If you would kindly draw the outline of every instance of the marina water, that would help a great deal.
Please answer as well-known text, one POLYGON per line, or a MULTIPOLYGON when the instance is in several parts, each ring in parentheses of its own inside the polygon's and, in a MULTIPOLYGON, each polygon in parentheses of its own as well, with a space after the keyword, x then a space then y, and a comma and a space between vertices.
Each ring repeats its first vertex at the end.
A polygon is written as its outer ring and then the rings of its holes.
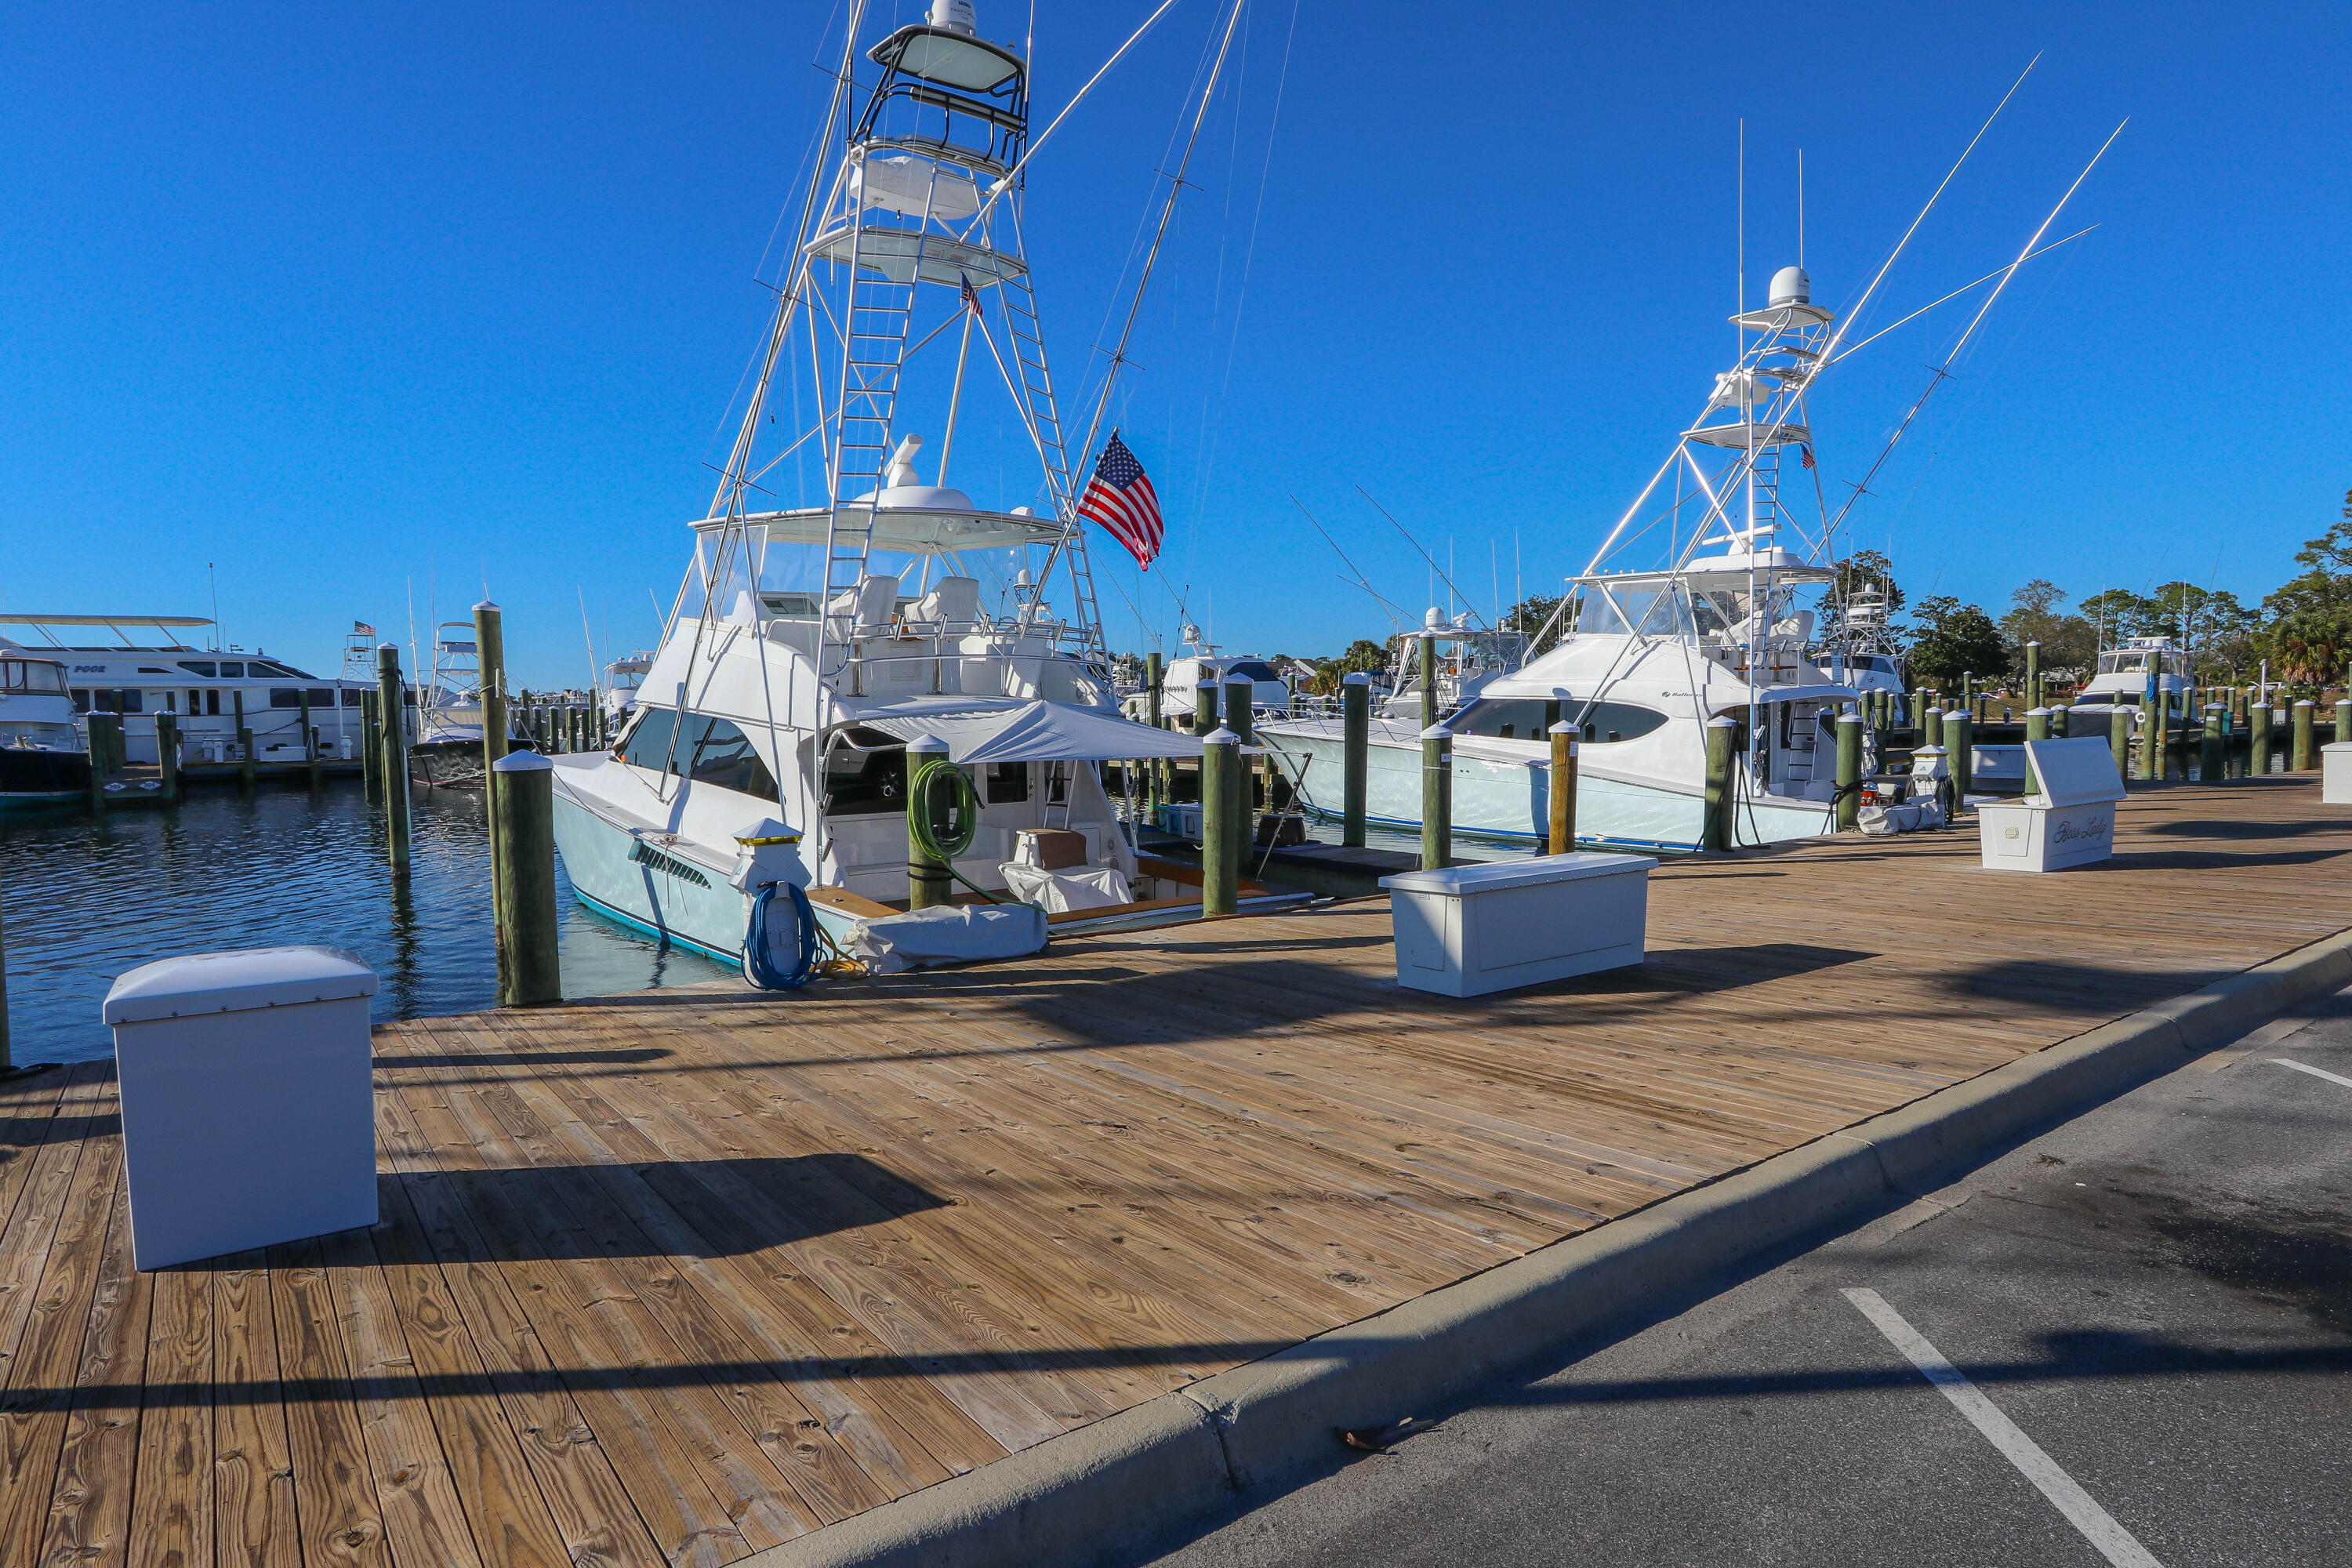
MULTIPOLYGON (((381 976, 374 1009, 378 1020, 468 1012, 495 1005, 496 984, 487 821, 478 791, 416 791, 412 871, 403 891, 386 870, 382 817, 357 781, 336 781, 313 795, 298 789, 197 790, 180 806, 0 818, 0 926, 5 928, 7 996, 16 1062, 89 1060, 111 1056, 111 1037, 100 1020, 100 1003, 116 976, 146 962, 177 954, 282 944, 323 943, 354 951, 381 976)), ((735 978, 732 970, 613 925, 577 904, 558 867, 562 963, 568 998, 735 978)))

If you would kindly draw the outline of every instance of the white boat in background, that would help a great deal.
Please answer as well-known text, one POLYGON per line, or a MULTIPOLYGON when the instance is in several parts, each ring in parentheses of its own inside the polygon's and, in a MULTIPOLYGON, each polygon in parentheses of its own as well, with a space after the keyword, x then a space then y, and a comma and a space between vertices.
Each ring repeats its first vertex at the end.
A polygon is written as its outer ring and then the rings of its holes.
POLYGON ((1832 679, 1864 692, 1889 692, 1900 697, 1907 691, 1907 674, 1901 642, 1893 626, 1889 595, 1875 584, 1857 584, 1847 595, 1842 607, 1830 605, 1836 617, 1811 653, 1814 663, 1827 670, 1832 679))
POLYGON ((301 761, 307 756, 300 727, 306 707, 323 755, 349 760, 362 741, 361 700, 373 681, 320 679, 282 659, 236 649, 198 648, 182 640, 183 632, 213 626, 209 619, 185 616, 0 614, 0 648, 16 648, 63 663, 75 720, 95 713, 121 715, 125 762, 149 765, 158 762, 155 716, 173 715, 187 760, 229 762, 243 760, 238 731, 240 711, 258 762, 301 761))
POLYGON ((79 802, 89 795, 90 762, 87 742, 78 726, 63 660, 33 653, 0 637, 0 811, 36 809, 79 802))
MULTIPOLYGON (((1811 304, 1807 275, 1793 266, 1775 274, 1766 308, 1737 316, 1744 351, 1662 468, 1570 588, 1558 616, 1566 635, 1550 652, 1480 680, 1444 720, 1454 735, 1454 829, 1463 835, 1540 842, 1548 832, 1549 725, 1565 719, 1581 733, 1577 816, 1580 842, 1689 848, 1702 840, 1707 725, 1721 717, 1737 725, 1733 841, 1759 844, 1821 834, 1831 827, 1835 717, 1857 694, 1811 661, 1815 613, 1799 603, 1835 577, 1821 559, 1826 520, 1809 534, 1781 498, 1782 467, 1812 462, 1799 400, 1832 342, 1832 312, 1811 304), (1674 500, 1648 517, 1642 511, 1672 474, 1674 500), (1629 563, 1637 549, 1664 555, 1664 564, 1643 569, 1629 563)), ((1421 803, 1420 716, 1401 692, 1372 721, 1367 811, 1384 826, 1417 827, 1421 803)), ((1309 809, 1336 816, 1342 781, 1340 721, 1326 717, 1262 725, 1309 809)), ((1447 644, 1469 635, 1432 609, 1428 632, 1447 644)))
MULTIPOLYGON (((1217 687, 1219 711, 1223 712, 1226 684, 1237 678, 1251 682, 1253 714, 1279 715, 1290 710, 1291 687, 1269 660, 1252 655, 1225 655, 1206 640, 1198 627, 1188 622, 1182 626, 1179 641, 1180 656, 1167 664, 1162 673, 1161 715, 1186 729, 1198 710, 1198 688, 1204 680, 1217 687)), ((1149 713, 1149 694, 1139 689, 1119 698, 1120 712, 1131 721, 1147 721, 1149 713)))
POLYGON ((652 665, 653 653, 640 650, 607 663, 604 669, 604 688, 600 700, 604 713, 610 720, 618 721, 626 715, 634 704, 652 665))
POLYGON ((2193 685, 2189 655, 2168 637, 2128 637, 2118 647, 2100 653, 2095 677, 2069 701, 2069 712, 2088 718, 2106 716, 2120 709, 2133 714, 2136 724, 2151 685, 2164 693, 2168 709, 2179 710, 2193 685))
POLYGON ((1045 910, 1116 917, 1155 891, 1099 776, 1102 760, 1198 755, 1200 742, 1119 717, 1022 234, 1027 188, 1013 175, 1029 142, 1026 65, 1011 47, 981 39, 965 0, 937 0, 929 21, 898 26, 866 53, 877 75, 845 47, 827 134, 842 137, 838 164, 818 169, 748 408, 709 514, 692 523, 692 564, 659 647, 647 661, 614 751, 554 758, 557 843, 577 896, 612 918, 742 966, 761 984, 795 984, 814 954, 814 927, 864 956, 988 956, 1043 942, 1045 910), (821 411, 797 443, 814 444, 824 485, 812 504, 751 514, 743 503, 782 457, 761 452, 777 369, 814 378, 796 404, 821 411), (992 389, 1010 399, 1014 445, 963 464, 982 473, 1027 472, 1020 504, 984 505, 948 482, 963 399, 992 389), (971 903, 927 910, 919 932, 909 925, 909 795, 936 789, 925 812, 971 903), (938 464, 926 479, 917 419, 941 417, 938 464), (909 742, 942 742, 950 765, 909 770, 909 742))

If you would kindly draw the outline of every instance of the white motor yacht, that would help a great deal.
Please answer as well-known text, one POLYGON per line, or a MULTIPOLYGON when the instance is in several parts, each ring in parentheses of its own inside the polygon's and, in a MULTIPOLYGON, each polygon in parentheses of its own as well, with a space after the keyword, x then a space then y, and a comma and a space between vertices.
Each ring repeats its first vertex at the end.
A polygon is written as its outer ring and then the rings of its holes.
POLYGON ((838 75, 832 124, 843 137, 839 164, 819 171, 739 437, 707 515, 694 522, 688 579, 612 752, 554 757, 557 840, 575 893, 607 916, 743 967, 757 984, 794 984, 793 955, 774 931, 812 926, 880 965, 1032 950, 1045 936, 1043 910, 1110 917, 1155 892, 1099 775, 1102 760, 1198 755, 1201 742, 1119 717, 1021 231, 1026 187, 1007 178, 1027 144, 1028 95, 1022 55, 978 37, 966 0, 937 0, 929 21, 900 26, 838 75), (782 458, 761 453, 776 370, 814 377, 799 405, 822 410, 803 437, 823 485, 814 504, 756 513, 743 508, 782 458), (1035 503, 984 505, 949 483, 963 400, 986 390, 1010 399, 1013 445, 968 465, 992 476, 1026 468, 1035 503), (909 915, 909 801, 952 865, 954 902, 909 915), (937 465, 926 479, 917 418, 941 418, 937 465), (909 767, 909 743, 944 746, 947 763, 909 767))
POLYGON ((2117 647, 2100 653, 2095 677, 2069 702, 2070 714, 2103 718, 2121 708, 2133 715, 2136 724, 2151 685, 2164 693, 2168 708, 2178 711, 2192 687, 2189 656, 2169 637, 2128 637, 2117 647))
POLYGON ((86 742, 78 729, 65 661, 24 649, 5 637, 0 637, 0 812, 47 807, 83 800, 89 791, 90 762, 86 742))
MULTIPOLYGON (((1462 688, 1466 702, 1441 714, 1454 734, 1453 826, 1461 835, 1538 842, 1548 834, 1549 725, 1565 720, 1581 735, 1577 818, 1580 841, 1691 848, 1704 832, 1706 725, 1722 716, 1738 725, 1731 832, 1735 843, 1772 843, 1831 829, 1835 717, 1857 694, 1811 662, 1814 613, 1798 601, 1835 578, 1821 559, 1825 526, 1807 533, 1782 499, 1782 464, 1812 463, 1799 397, 1832 344, 1832 312, 1811 304, 1807 275, 1792 266, 1775 275, 1767 308, 1738 315, 1744 351, 1661 470, 1570 586, 1555 623, 1566 630, 1552 651, 1462 688), (1637 549, 1665 556, 1659 567, 1631 567, 1637 549), (1664 487, 1673 499, 1643 514, 1664 487)), ((1421 721, 1416 692, 1391 699, 1372 721, 1367 809, 1371 820, 1408 829, 1420 822, 1421 721)), ((1317 717, 1262 725, 1308 809, 1336 816, 1342 787, 1342 721, 1317 717)), ((1423 635, 1450 644, 1475 635, 1433 610, 1423 635)))
POLYGON ((125 762, 156 763, 156 715, 174 714, 187 761, 240 762, 239 717, 253 739, 256 762, 301 762, 306 756, 300 725, 305 708, 323 756, 349 760, 362 742, 361 698, 372 682, 320 679, 280 658, 236 650, 200 649, 180 640, 182 631, 213 626, 208 619, 180 616, 0 614, 0 648, 18 647, 63 662, 75 718, 100 713, 121 715, 125 762), (13 628, 37 635, 39 646, 13 628))

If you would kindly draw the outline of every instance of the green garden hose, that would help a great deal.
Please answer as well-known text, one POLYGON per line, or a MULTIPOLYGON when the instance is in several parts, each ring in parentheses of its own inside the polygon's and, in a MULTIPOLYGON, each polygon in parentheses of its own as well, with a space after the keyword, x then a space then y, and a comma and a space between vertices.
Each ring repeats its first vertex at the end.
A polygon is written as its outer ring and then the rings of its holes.
POLYGON ((908 782, 908 805, 910 831, 917 845, 928 856, 951 869, 954 859, 968 851, 975 838, 981 807, 972 782, 962 769, 943 758, 936 757, 920 763, 908 782), (935 803, 935 791, 943 784, 949 789, 949 800, 935 803), (942 837, 938 825, 945 818, 959 825, 942 837))

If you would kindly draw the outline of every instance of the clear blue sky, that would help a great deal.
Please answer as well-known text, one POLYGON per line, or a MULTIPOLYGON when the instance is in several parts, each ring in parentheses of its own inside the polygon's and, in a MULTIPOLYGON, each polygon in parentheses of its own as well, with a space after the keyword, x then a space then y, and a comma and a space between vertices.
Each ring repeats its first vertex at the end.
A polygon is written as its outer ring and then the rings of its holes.
MULTIPOLYGON (((1853 542, 1891 550, 1906 587, 2001 605, 2026 575, 2048 575, 2074 595, 2184 575, 2259 598, 2352 488, 2341 430, 2352 335, 2346 63, 2352 7, 2003 5, 1654 7, 1258 2, 1234 92, 1213 120, 1118 413, 1171 510, 1165 583, 1114 574, 1163 637, 1181 586, 1229 647, 1323 653, 1390 628, 1286 499, 1312 507, 1393 598, 1424 601, 1426 569, 1354 491, 1360 483, 1444 555, 1478 604, 1577 569, 1697 406, 1732 342, 1736 124, 1748 121, 1750 289, 1795 252, 1794 155, 1806 150, 1808 264, 1823 303, 1849 300, 1992 102, 2037 49, 2043 62, 1920 237, 1886 300, 1906 310, 2005 261, 2118 119, 2133 122, 2054 232, 2098 232, 2028 269, 1854 523, 1853 542)), ((581 593, 601 650, 648 644, 710 486, 726 408, 766 305, 753 276, 809 142, 826 6, 260 5, 10 6, 0 42, 0 609, 209 614, 208 561, 229 637, 320 667, 355 616, 394 628, 491 594, 507 606, 517 678, 534 686, 582 679, 581 593)), ((1213 16, 1208 0, 1183 0, 1033 169, 1029 237, 1065 380, 1098 333, 1213 16)), ((1818 391, 1814 419, 1831 482, 1857 477, 1964 319, 1951 308, 1870 350, 1818 391)), ((1142 0, 1039 0, 1036 93, 1055 109, 1147 9, 1142 0)), ((1024 19, 1008 0, 980 0, 983 34, 1017 37, 1024 19)), ((1107 590, 1114 647, 1142 646, 1135 616, 1107 590)))

